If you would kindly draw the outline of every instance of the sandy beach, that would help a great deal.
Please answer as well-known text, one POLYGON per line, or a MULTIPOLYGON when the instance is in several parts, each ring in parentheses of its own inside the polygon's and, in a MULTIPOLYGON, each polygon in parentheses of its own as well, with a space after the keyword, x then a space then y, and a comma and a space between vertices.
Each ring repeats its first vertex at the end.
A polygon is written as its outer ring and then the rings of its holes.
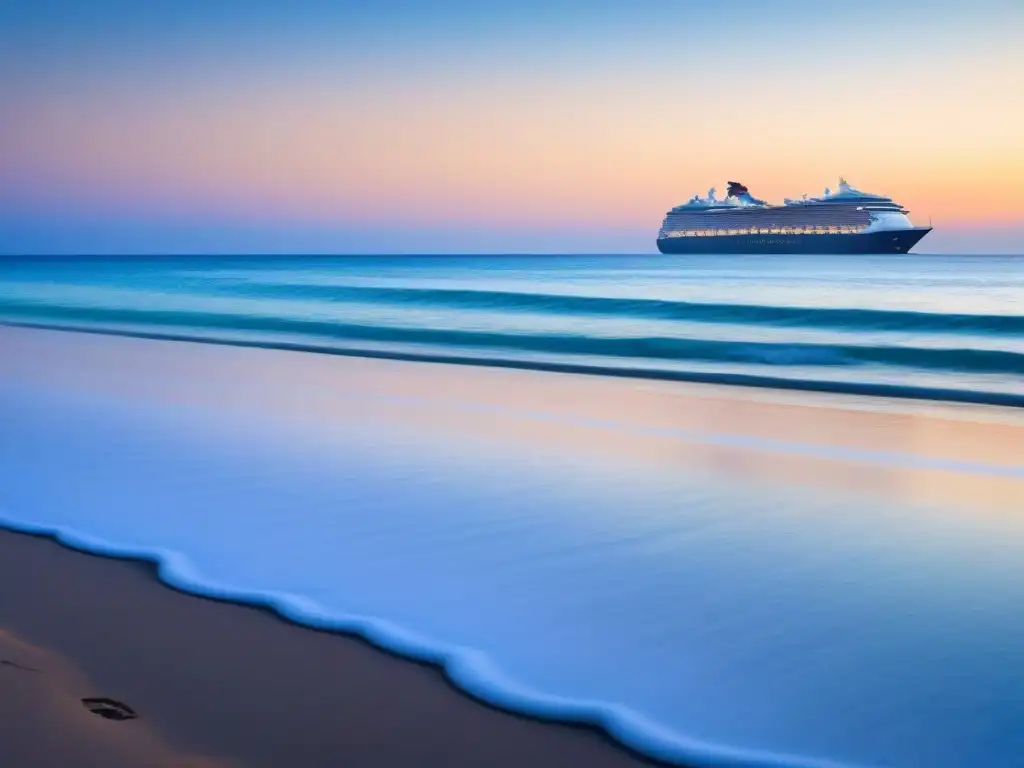
POLYGON ((79 554, 43 538, 0 532, 0 581, 6 585, 0 596, 0 662, 0 707, 0 765, 9 766, 220 768, 228 766, 404 766, 408 765, 493 766, 637 766, 654 764, 626 753, 595 731, 530 721, 485 707, 453 689, 436 669, 394 658, 353 639, 296 627, 264 611, 185 595, 161 585, 149 566, 79 554), (92 714, 80 703, 84 697, 108 697, 126 703, 139 714, 136 720, 110 721, 92 714))
MULTIPOLYGON (((651 764, 594 729, 540 722, 487 707, 453 686, 439 669, 389 655, 359 640, 295 626, 266 611, 184 594, 161 584, 152 565, 103 558, 66 549, 50 539, 2 531, 0 543, 0 683, 3 687, 0 762, 6 766, 277 766, 518 765, 605 766, 651 764), (138 719, 108 721, 86 710, 81 699, 106 696, 131 706, 138 719)), ((1024 486, 1015 467, 1013 446, 1024 445, 1024 420, 1011 409, 763 391, 387 361, 0 327, 3 384, 24 388, 61 388, 87 396, 158 405, 213 405, 236 418, 289 424, 282 435, 313 434, 363 423, 414 425, 418 430, 477 437, 543 452, 692 468, 827 491, 857 490, 914 503, 961 501, 999 521, 1002 513, 1024 506, 1024 486)))

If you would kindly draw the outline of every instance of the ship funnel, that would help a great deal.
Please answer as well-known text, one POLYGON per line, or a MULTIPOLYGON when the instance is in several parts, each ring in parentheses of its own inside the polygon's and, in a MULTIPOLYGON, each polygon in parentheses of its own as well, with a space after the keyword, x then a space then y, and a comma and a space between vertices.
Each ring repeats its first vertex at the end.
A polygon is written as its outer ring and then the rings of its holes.
POLYGON ((727 197, 739 197, 743 195, 749 194, 748 188, 744 185, 738 182, 732 181, 728 181, 727 197))

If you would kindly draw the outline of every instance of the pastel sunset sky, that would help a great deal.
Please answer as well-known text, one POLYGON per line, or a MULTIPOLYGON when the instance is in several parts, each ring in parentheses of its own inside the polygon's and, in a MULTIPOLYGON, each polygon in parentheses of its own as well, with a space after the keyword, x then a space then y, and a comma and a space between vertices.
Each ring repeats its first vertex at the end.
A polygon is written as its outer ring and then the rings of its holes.
POLYGON ((841 174, 858 188, 892 195, 919 222, 937 226, 920 251, 1024 252, 1024 3, 1019 0, 925 1, 688 0, 559 0, 508 2, 262 2, 14 0, 0 5, 0 253, 111 252, 651 252, 664 211, 694 194, 738 179, 768 201, 819 193, 841 174))

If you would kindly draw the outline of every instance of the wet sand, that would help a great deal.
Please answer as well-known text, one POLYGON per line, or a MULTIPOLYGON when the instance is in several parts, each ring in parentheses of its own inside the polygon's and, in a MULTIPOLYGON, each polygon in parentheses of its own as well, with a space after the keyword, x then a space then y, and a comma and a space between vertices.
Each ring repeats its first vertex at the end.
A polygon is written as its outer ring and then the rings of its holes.
POLYGON ((438 670, 387 655, 355 639, 294 626, 262 610, 185 595, 160 584, 151 566, 73 552, 47 539, 0 531, 0 662, 0 694, 0 766, 91 768, 280 766, 581 766, 601 768, 654 765, 625 751, 594 730, 528 720, 486 707, 454 689, 438 670), (103 696, 129 705, 139 717, 117 722, 90 713, 80 699, 103 696))

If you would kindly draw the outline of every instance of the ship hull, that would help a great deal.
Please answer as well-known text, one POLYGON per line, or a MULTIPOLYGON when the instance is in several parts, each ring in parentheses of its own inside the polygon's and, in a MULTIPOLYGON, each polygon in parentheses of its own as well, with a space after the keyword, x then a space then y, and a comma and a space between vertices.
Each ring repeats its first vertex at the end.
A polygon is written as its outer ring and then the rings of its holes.
POLYGON ((883 231, 860 234, 774 234, 726 235, 702 237, 680 237, 658 238, 657 245, 659 252, 668 254, 906 254, 930 231, 931 227, 917 227, 910 229, 883 231))

